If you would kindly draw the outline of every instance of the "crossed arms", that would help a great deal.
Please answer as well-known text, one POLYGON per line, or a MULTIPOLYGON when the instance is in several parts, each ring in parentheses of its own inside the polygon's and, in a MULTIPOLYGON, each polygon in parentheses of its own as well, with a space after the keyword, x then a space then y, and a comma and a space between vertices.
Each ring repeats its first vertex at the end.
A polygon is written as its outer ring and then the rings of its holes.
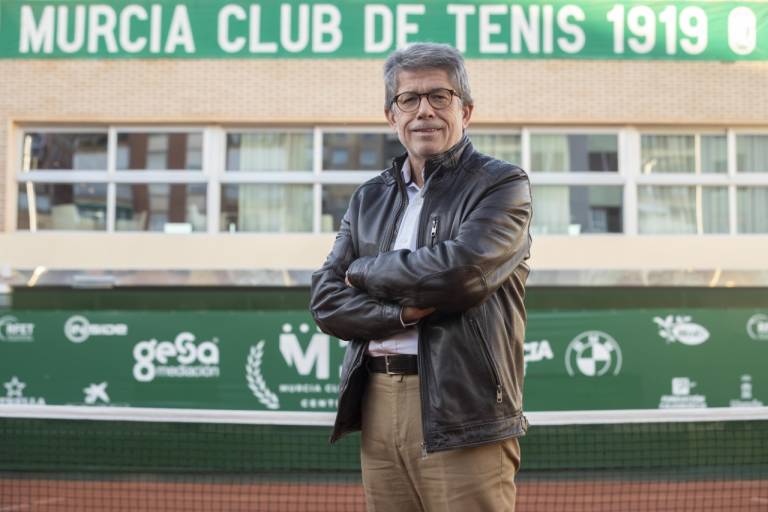
POLYGON ((430 247, 422 247, 416 250, 393 250, 373 256, 358 257, 350 220, 357 212, 358 198, 354 197, 344 218, 332 249, 323 266, 313 274, 310 307, 316 323, 325 332, 344 340, 366 340, 386 338, 404 329, 400 309, 410 307, 426 309, 433 308, 442 313, 462 312, 481 302, 496 290, 528 255, 530 244, 528 231, 531 215, 530 185, 524 173, 507 175, 486 185, 478 200, 461 224, 455 237, 430 247))

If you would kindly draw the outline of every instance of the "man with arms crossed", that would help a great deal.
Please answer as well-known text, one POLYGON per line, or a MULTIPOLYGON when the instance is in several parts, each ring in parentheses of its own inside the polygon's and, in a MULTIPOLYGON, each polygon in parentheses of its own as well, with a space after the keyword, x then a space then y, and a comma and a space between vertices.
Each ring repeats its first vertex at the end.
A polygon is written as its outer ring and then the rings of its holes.
POLYGON ((362 429, 361 462, 368 511, 493 512, 514 510, 514 478, 521 460, 517 437, 524 434, 528 425, 522 413, 523 347, 526 316, 523 302, 530 243, 531 194, 527 175, 519 168, 475 151, 465 132, 474 109, 462 55, 449 45, 415 44, 390 54, 384 66, 386 118, 408 153, 394 160, 391 168, 359 187, 352 197, 329 257, 312 278, 311 311, 321 330, 349 342, 343 363, 338 411, 331 441, 349 432, 362 429))

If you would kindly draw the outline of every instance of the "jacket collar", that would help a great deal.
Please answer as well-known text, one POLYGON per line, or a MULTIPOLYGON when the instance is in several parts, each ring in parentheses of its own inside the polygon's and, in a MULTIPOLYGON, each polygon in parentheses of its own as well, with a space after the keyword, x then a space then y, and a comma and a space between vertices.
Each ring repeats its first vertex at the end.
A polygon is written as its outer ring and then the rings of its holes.
MULTIPOLYGON (((446 171, 452 171, 459 167, 463 156, 472 154, 473 147, 466 132, 459 141, 453 146, 443 153, 434 156, 428 159, 425 163, 425 182, 430 176, 430 175, 439 169, 446 171)), ((402 178, 401 173, 403 165, 408 157, 407 152, 393 159, 393 163, 392 172, 386 173, 389 179, 387 181, 393 183, 397 180, 402 178)))

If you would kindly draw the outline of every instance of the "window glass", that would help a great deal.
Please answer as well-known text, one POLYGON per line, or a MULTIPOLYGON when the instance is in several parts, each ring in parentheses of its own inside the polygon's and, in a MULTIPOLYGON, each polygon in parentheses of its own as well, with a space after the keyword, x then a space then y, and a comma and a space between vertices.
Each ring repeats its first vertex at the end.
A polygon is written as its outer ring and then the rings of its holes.
POLYGON ((738 187, 737 190, 738 217, 737 228, 738 233, 768 233, 768 187, 738 187))
POLYGON ((728 196, 726 187, 682 186, 638 186, 639 232, 645 234, 692 234, 725 233, 729 232, 728 221, 728 196))
POLYGON ((380 171, 391 166, 393 158, 403 154, 405 150, 394 133, 323 133, 323 170, 347 170, 380 171))
POLYGON ((543 172, 618 172, 618 136, 611 134, 532 134, 530 138, 531 165, 532 171, 543 172))
POLYGON ((228 171, 313 171, 313 138, 311 132, 254 132, 250 133, 227 133, 227 158, 226 163, 228 171))
POLYGON ((41 133, 27 132, 23 137, 22 171, 39 170, 74 170, 81 171, 86 170, 107 171, 107 133, 41 133))
POLYGON ((623 213, 622 186, 562 186, 542 185, 533 187, 533 232, 538 235, 553 234, 564 234, 577 235, 581 233, 619 233, 623 231, 623 213))
POLYGON ((79 183, 19 183, 17 226, 21 231, 34 227, 39 230, 76 230, 97 231, 106 229, 106 204, 107 188, 106 184, 79 183))
POLYGON ((479 151, 495 158, 515 164, 520 165, 521 161, 521 137, 516 134, 469 134, 474 147, 479 151))
MULTIPOLYGON (((651 134, 641 136, 641 170, 643 174, 666 173, 696 173, 696 136, 691 134, 659 135, 651 134)), ((702 173, 727 173, 727 141, 725 135, 700 135, 700 164, 702 173)))
POLYGON ((242 231, 251 232, 312 232, 313 202, 312 185, 250 184, 222 185, 221 194, 221 207, 220 230, 234 232, 242 231))
POLYGON ((116 170, 202 170, 202 133, 196 132, 189 133, 118 133, 117 140, 117 155, 116 170))
POLYGON ((768 172, 768 135, 736 135, 737 168, 737 172, 760 173, 768 172))
POLYGON ((701 171, 704 173, 727 173, 727 139, 725 135, 703 135, 700 137, 701 143, 701 171))
POLYGON ((120 231, 155 231, 181 233, 206 231, 206 184, 176 184, 154 183, 151 184, 118 184, 116 188, 116 217, 115 230, 120 231))
POLYGON ((341 221, 348 207, 349 201, 353 192, 357 189, 358 185, 326 185, 322 187, 322 207, 321 230, 324 232, 335 232, 339 230, 341 221))

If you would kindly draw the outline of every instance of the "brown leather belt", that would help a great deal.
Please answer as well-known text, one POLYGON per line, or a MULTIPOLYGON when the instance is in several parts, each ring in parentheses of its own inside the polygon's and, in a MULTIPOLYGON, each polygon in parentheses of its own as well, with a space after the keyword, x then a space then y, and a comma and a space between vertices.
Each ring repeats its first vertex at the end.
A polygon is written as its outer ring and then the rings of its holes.
POLYGON ((369 357, 367 361, 367 367, 370 372, 380 373, 384 373, 392 375, 413 375, 418 374, 418 364, 416 355, 389 355, 377 357, 369 357))

